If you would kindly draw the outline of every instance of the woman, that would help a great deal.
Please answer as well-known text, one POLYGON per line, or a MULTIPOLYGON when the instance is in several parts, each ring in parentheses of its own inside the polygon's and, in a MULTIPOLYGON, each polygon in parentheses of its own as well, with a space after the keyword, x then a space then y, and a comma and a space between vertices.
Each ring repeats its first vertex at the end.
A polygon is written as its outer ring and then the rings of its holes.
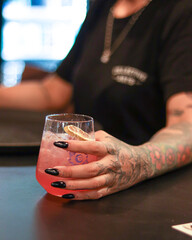
POLYGON ((92 115, 105 131, 96 131, 96 142, 71 141, 55 143, 58 147, 72 151, 93 154, 98 157, 98 161, 81 166, 65 167, 56 166, 52 169, 46 169, 46 173, 66 178, 74 179, 51 183, 53 187, 65 188, 70 190, 89 189, 88 193, 80 192, 64 195, 63 198, 78 200, 89 199, 96 199, 128 188, 142 181, 162 174, 192 162, 192 91, 192 69, 190 64, 192 60, 192 3, 188 0, 155 0, 151 1, 145 0, 119 0, 115 1, 107 0, 98 0, 89 12, 72 49, 68 55, 58 68, 55 74, 48 77, 41 83, 30 83, 22 84, 10 89, 0 89, 0 105, 7 107, 27 108, 39 110, 46 109, 67 109, 73 101, 75 105, 75 112, 92 115))

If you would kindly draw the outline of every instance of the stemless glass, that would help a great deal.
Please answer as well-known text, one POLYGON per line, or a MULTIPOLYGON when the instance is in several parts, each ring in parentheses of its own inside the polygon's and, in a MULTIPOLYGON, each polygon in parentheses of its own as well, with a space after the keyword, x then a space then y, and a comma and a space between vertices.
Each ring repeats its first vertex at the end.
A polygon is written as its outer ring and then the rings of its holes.
POLYGON ((89 135, 90 140, 94 140, 94 121, 92 117, 84 115, 78 114, 54 114, 46 116, 42 139, 40 149, 36 170, 36 176, 37 180, 42 187, 49 193, 56 196, 61 196, 68 193, 73 193, 74 191, 52 187, 50 183, 57 181, 65 181, 65 179, 60 177, 50 175, 45 173, 45 169, 50 168, 57 166, 67 166, 85 164, 96 160, 96 156, 85 154, 73 152, 63 149, 54 146, 54 142, 60 141, 71 140, 75 140, 75 138, 69 135, 65 132, 64 127, 69 125, 73 125, 81 129, 89 135))

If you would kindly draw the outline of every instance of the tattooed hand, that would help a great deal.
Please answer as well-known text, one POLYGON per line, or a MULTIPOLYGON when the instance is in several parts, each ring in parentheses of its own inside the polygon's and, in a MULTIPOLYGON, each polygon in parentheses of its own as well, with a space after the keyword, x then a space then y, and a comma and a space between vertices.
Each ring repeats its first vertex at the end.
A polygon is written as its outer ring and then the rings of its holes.
POLYGON ((70 141, 59 144, 58 147, 67 148, 68 151, 90 154, 97 156, 97 161, 82 165, 70 166, 56 166, 52 169, 46 169, 45 172, 63 178, 63 181, 52 182, 52 186, 55 187, 64 188, 70 191, 70 194, 66 194, 62 196, 63 198, 79 200, 90 199, 98 199, 104 196, 126 189, 135 184, 151 177, 157 176, 192 162, 192 123, 181 123, 174 125, 163 129, 152 137, 153 138, 148 142, 139 146, 131 146, 115 138, 103 131, 96 132, 96 141, 70 141), (77 191, 79 190, 88 190, 86 191, 77 191))
POLYGON ((78 200, 89 199, 97 199, 102 197, 119 191, 127 188, 145 179, 146 173, 145 163, 144 160, 140 159, 137 150, 136 152, 137 147, 133 147, 122 142, 103 131, 98 131, 96 134, 96 141, 68 141, 67 151, 78 152, 95 155, 97 156, 97 161, 82 165, 70 166, 65 167, 57 166, 53 167, 59 172, 59 177, 64 177, 62 184, 59 182, 53 183, 52 186, 59 187, 65 186, 65 189, 70 190, 72 194, 67 194, 62 197, 67 198, 78 200), (77 191, 82 189, 86 189, 89 191, 77 191))
POLYGON ((72 152, 79 152, 87 154, 91 154, 97 156, 97 161, 83 165, 71 166, 55 166, 54 169, 46 169, 45 172, 63 178, 63 181, 51 183, 53 187, 66 188, 71 194, 65 194, 63 198, 79 200, 88 199, 98 199, 104 196, 126 189, 135 184, 149 178, 154 177, 183 166, 192 163, 192 101, 191 99, 192 93, 179 93, 169 98, 167 105, 167 117, 166 126, 159 131, 147 142, 139 146, 131 146, 115 138, 103 131, 96 132, 96 141, 70 141, 56 146, 64 148, 72 152), (86 191, 78 191, 80 190, 88 190, 86 191))

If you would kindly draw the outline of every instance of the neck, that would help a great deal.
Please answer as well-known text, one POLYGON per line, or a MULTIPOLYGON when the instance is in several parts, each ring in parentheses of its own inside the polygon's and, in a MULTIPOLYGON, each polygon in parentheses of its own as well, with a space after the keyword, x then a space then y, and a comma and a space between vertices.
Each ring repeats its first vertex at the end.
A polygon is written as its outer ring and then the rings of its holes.
POLYGON ((149 0, 117 0, 117 1, 113 7, 113 16, 116 18, 124 18, 129 16, 133 14, 138 11, 149 3, 149 0))

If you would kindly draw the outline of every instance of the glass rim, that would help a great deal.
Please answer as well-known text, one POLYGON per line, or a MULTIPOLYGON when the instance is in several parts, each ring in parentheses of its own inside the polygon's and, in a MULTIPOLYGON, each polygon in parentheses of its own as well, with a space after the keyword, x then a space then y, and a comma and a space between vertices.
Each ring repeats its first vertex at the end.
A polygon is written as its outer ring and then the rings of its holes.
POLYGON ((55 122, 70 122, 72 123, 83 122, 87 123, 85 122, 94 122, 94 121, 93 117, 83 114, 69 113, 59 113, 55 114, 50 114, 46 116, 46 120, 47 120, 55 122), (68 119, 64 120, 54 119, 54 117, 60 117, 64 116, 62 117, 67 116, 72 116, 86 118, 83 120, 66 120, 68 119))

